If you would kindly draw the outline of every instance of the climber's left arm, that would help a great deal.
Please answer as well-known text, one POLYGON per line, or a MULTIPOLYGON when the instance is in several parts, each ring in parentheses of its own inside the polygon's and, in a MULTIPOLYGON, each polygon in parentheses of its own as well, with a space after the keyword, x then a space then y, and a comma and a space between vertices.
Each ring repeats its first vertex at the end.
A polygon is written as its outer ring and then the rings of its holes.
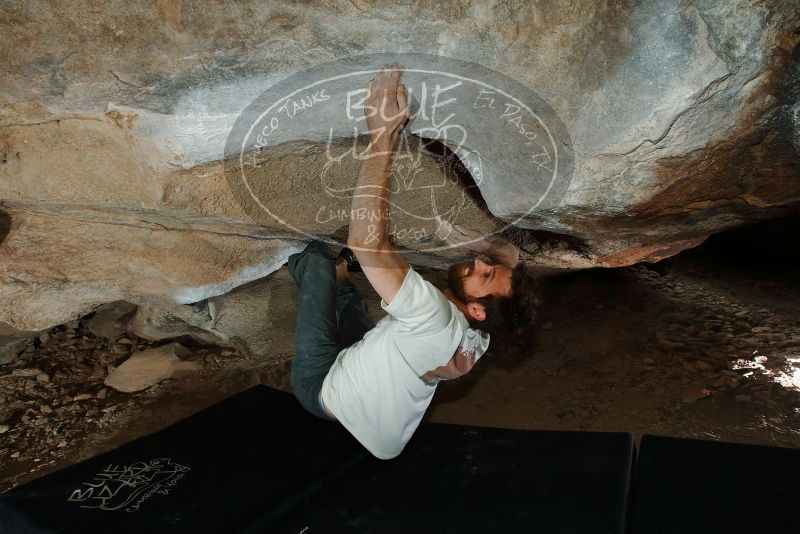
POLYGON ((402 254, 394 249, 389 238, 389 177, 394 146, 400 131, 408 118, 408 106, 405 88, 399 81, 402 71, 395 66, 384 66, 376 77, 370 82, 365 107, 366 120, 371 133, 370 147, 362 163, 352 201, 348 245, 353 251, 370 283, 383 300, 389 305, 400 288, 410 268, 402 254))

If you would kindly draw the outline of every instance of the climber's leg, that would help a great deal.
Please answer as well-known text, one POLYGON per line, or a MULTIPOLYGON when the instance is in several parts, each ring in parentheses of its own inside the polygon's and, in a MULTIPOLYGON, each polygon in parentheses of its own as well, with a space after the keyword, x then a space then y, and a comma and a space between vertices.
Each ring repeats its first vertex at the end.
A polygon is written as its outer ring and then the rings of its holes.
POLYGON ((339 319, 338 335, 339 343, 342 348, 348 347, 362 339, 365 334, 375 326, 373 319, 368 312, 366 304, 357 288, 351 283, 344 283, 337 286, 337 315, 339 319))
POLYGON ((325 253, 324 248, 313 241, 303 252, 289 256, 288 267, 299 288, 299 296, 295 336, 295 353, 291 367, 291 379, 293 391, 301 405, 309 412, 321 418, 329 420, 333 419, 323 410, 319 398, 322 383, 339 352, 336 311, 337 289, 334 263, 325 253))

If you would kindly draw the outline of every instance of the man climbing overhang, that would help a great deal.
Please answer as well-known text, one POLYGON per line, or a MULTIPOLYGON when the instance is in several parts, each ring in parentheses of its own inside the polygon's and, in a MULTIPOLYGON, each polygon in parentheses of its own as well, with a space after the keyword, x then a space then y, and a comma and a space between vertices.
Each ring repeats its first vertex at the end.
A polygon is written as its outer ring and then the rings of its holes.
POLYGON ((313 241, 303 252, 289 257, 288 267, 300 289, 292 377, 293 390, 300 403, 315 416, 338 421, 377 458, 388 459, 398 456, 420 423, 440 380, 457 378, 468 372, 488 348, 490 333, 515 333, 531 324, 535 316, 534 281, 520 262, 518 249, 500 237, 481 238, 477 232, 440 220, 437 233, 447 242, 487 257, 449 267, 449 289, 442 293, 410 267, 402 253, 394 249, 389 238, 389 186, 391 162, 396 141, 410 114, 405 86, 399 83, 403 71, 395 65, 385 65, 370 83, 364 110, 372 141, 359 173, 350 211, 361 215, 350 220, 348 243, 370 284, 382 299, 381 306, 388 314, 375 326, 357 289, 350 283, 346 262, 328 258, 324 248, 313 241))

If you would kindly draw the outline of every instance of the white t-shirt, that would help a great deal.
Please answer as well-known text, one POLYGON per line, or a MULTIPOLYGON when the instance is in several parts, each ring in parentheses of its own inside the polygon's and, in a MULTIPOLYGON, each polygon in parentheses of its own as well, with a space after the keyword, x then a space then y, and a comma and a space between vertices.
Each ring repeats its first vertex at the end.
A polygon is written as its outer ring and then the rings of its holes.
MULTIPOLYGON (((355 438, 374 455, 381 459, 390 459, 400 454, 418 426, 436 390, 435 381, 424 382, 420 377, 429 371, 448 364, 461 342, 473 344, 476 330, 470 329, 466 318, 442 293, 410 268, 401 287, 389 305, 382 301, 381 306, 388 314, 357 343, 341 351, 323 382, 321 395, 325 408, 340 421, 355 438)), ((488 345, 488 335, 482 333, 478 356, 482 355, 488 345)))

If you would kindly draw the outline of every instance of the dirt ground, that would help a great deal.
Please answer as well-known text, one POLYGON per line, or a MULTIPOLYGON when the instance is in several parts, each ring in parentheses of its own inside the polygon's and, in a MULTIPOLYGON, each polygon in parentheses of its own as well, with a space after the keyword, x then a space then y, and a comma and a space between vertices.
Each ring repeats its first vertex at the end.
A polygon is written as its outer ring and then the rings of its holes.
MULTIPOLYGON (((659 264, 612 270, 586 271, 542 280, 543 305, 536 328, 527 339, 493 340, 490 350, 467 377, 441 385, 426 417, 429 421, 515 428, 634 432, 639 439, 645 433, 792 447, 800 447, 800 289, 798 269, 778 250, 763 246, 757 233, 722 236, 696 250, 659 264)), ((201 371, 179 380, 169 380, 139 393, 123 394, 102 386, 106 368, 127 358, 119 346, 128 343, 134 351, 167 342, 150 343, 129 335, 115 341, 94 337, 81 320, 52 330, 46 342, 37 341, 17 362, 0 368, 0 492, 157 430, 258 382, 289 390, 289 357, 252 359, 218 347, 193 347, 192 359, 201 364, 201 371)), ((287 313, 294 313, 294 303, 287 303, 287 313)), ((288 325, 282 335, 293 336, 288 325)), ((429 273, 439 284, 442 276, 429 273)), ((377 297, 372 296, 372 304, 377 311, 377 297)))

